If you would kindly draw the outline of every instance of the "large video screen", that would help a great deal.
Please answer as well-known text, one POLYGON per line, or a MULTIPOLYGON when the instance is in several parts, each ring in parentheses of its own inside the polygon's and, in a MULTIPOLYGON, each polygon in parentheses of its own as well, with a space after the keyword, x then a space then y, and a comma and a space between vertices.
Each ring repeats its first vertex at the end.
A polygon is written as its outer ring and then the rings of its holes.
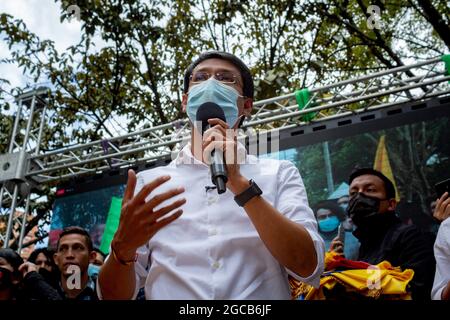
MULTIPOLYGON (((396 187, 398 204, 397 213, 404 223, 414 223, 425 230, 436 231, 437 226, 432 217, 432 206, 437 197, 433 184, 450 177, 450 132, 449 119, 444 117, 399 126, 335 138, 308 145, 290 148, 262 156, 292 161, 299 169, 307 191, 309 202, 315 213, 319 212, 321 206, 331 209, 338 205, 342 210, 339 216, 345 216, 345 206, 348 199, 348 176, 356 167, 373 167, 382 171, 394 181, 396 187)), ((58 232, 65 226, 78 225, 88 229, 94 239, 94 245, 107 252, 112 235, 117 227, 121 200, 124 190, 124 185, 117 185, 92 191, 59 197, 55 200, 50 244, 55 244, 58 232)), ((331 235, 335 235, 336 229, 332 233, 324 232, 324 238, 331 240, 331 235)))
POLYGON ((450 130, 448 117, 431 120, 393 128, 359 134, 344 138, 338 138, 311 145, 291 148, 263 156, 291 161, 298 167, 306 188, 310 204, 314 206, 317 202, 327 199, 335 199, 348 191, 348 177, 355 168, 368 167, 376 168, 386 174, 386 170, 390 170, 398 193, 399 209, 400 213, 405 213, 401 217, 406 221, 411 220, 416 223, 430 223, 430 203, 436 199, 437 195, 434 189, 434 184, 450 177, 450 130))
MULTIPOLYGON (((351 172, 357 168, 370 167, 381 171, 392 180, 396 189, 398 205, 395 211, 404 224, 415 224, 425 231, 436 233, 439 225, 432 215, 437 195, 434 188, 434 184, 450 177, 450 130, 448 118, 441 118, 433 120, 418 122, 393 128, 362 133, 343 138, 337 138, 310 145, 286 149, 279 152, 265 155, 263 157, 289 160, 295 164, 300 172, 307 192, 310 205, 319 221, 322 214, 333 212, 346 229, 345 240, 345 254, 347 258, 356 259, 358 254, 359 242, 351 234, 355 227, 348 224, 345 208, 348 203, 348 179, 351 172)), ((319 230, 324 240, 327 249, 339 231, 336 224, 332 230, 329 224, 323 231, 319 222, 319 230)))
POLYGON ((94 247, 101 249, 104 253, 109 253, 109 244, 113 234, 117 228, 122 198, 125 190, 125 185, 121 184, 90 191, 72 194, 56 198, 53 209, 53 214, 49 237, 49 246, 55 248, 59 235, 63 228, 70 226, 79 226, 85 228, 90 233, 94 247))

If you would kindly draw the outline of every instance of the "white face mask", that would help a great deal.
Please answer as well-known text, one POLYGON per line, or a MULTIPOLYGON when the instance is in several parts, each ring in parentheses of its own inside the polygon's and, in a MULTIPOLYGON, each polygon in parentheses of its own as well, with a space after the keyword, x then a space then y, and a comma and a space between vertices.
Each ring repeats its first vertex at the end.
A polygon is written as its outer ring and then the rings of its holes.
POLYGON ((226 121, 231 129, 236 124, 238 117, 238 112, 237 99, 244 96, 239 95, 237 90, 211 77, 211 78, 199 84, 193 85, 188 93, 187 110, 188 116, 192 123, 195 123, 198 108, 205 102, 211 102, 215 103, 223 109, 225 115, 226 121))

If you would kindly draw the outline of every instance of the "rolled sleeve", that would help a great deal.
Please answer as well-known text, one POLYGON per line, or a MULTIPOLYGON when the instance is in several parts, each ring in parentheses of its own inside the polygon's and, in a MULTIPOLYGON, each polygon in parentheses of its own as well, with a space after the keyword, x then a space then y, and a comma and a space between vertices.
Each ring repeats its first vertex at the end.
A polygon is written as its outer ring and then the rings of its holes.
POLYGON ((320 284, 320 277, 324 270, 324 244, 322 239, 316 235, 308 231, 313 241, 317 257, 317 264, 315 269, 310 276, 306 277, 302 277, 287 268, 285 268, 288 274, 297 280, 311 285, 316 288, 319 288, 320 284))
POLYGON ((276 203, 276 209, 289 219, 303 226, 309 234, 313 242, 317 257, 317 264, 315 269, 312 274, 307 277, 302 277, 290 270, 285 268, 289 275, 300 281, 304 282, 318 288, 320 284, 320 277, 324 269, 324 257, 325 253, 324 242, 318 232, 317 223, 312 210, 309 206, 306 192, 303 181, 297 168, 290 161, 282 161, 278 174, 278 197, 276 203))

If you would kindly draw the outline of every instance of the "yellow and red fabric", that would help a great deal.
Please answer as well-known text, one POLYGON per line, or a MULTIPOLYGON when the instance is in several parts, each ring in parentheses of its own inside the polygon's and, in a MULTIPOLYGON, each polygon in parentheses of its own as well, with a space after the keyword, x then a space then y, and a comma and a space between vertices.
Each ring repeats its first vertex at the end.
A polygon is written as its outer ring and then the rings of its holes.
POLYGON ((409 300, 411 296, 407 288, 408 284, 412 279, 415 272, 411 269, 406 269, 402 271, 399 267, 393 267, 388 261, 384 261, 374 266, 360 261, 347 260, 342 256, 334 252, 327 252, 325 258, 325 271, 321 278, 320 285, 317 289, 291 278, 289 280, 293 299, 316 300, 324 300, 327 298, 324 292, 324 289, 331 291, 335 289, 339 285, 345 287, 345 294, 370 298, 409 300))

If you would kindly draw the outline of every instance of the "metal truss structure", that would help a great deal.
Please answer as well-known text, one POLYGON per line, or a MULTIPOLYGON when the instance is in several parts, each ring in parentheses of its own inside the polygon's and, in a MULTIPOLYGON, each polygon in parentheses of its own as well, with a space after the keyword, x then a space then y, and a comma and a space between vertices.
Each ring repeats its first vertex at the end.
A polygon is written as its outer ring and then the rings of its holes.
MULTIPOLYGON (((43 129, 46 124, 46 107, 48 90, 44 87, 17 97, 18 111, 16 115, 8 153, 0 156, 0 204, 8 216, 6 232, 0 235, 1 242, 7 247, 15 224, 20 227, 19 250, 22 245, 27 215, 30 205, 30 189, 45 184, 51 184, 78 177, 131 166, 137 163, 153 162, 169 156, 178 149, 181 143, 189 138, 190 126, 188 120, 179 120, 111 138, 73 146, 65 147, 46 152, 40 151, 41 139, 43 129), (17 207, 25 208, 25 214, 15 214, 17 207)), ((410 65, 403 66, 308 90, 308 100, 301 107, 298 101, 298 92, 255 102, 253 115, 242 125, 241 136, 246 137, 304 125, 308 123, 314 123, 415 101, 423 101, 433 97, 450 96, 450 75, 440 57, 433 59, 410 65)))

